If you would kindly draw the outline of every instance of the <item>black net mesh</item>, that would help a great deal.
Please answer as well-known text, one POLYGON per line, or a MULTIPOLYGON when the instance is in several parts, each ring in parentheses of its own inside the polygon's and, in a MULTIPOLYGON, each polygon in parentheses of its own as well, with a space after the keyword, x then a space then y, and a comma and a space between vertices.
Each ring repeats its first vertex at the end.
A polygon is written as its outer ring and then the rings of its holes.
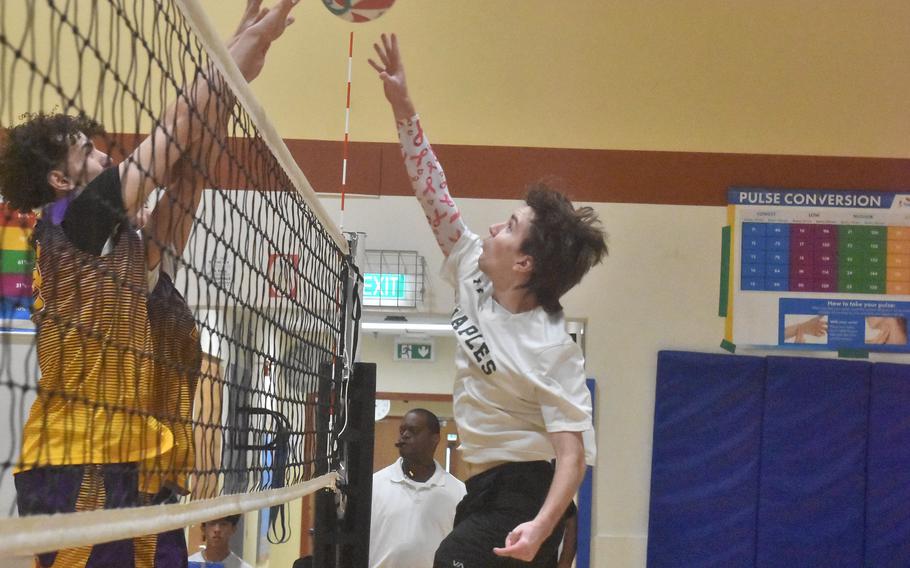
POLYGON ((303 198, 213 64, 210 51, 192 31, 177 2, 166 0, 25 0, 0 3, 0 127, 4 152, 0 167, 5 203, 0 204, 0 418, 0 505, 7 516, 185 501, 294 485, 326 472, 335 462, 336 435, 343 409, 346 339, 353 331, 346 299, 353 267, 345 243, 319 219, 318 206, 303 198), (58 185, 73 185, 73 192, 53 188, 36 202, 28 201, 50 183, 47 173, 56 169, 58 185), (131 186, 151 188, 146 212, 131 201, 131 186), (99 153, 109 154, 117 168, 91 171, 99 153), (159 139, 147 154, 139 154, 150 132, 159 139), (73 148, 85 145, 82 133, 93 143, 74 159, 73 148))

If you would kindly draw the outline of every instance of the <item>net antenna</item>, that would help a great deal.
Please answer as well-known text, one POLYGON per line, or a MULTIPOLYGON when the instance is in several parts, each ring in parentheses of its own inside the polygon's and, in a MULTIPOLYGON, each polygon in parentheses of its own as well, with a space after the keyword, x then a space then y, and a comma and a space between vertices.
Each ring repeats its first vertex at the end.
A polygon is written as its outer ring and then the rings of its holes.
POLYGON ((344 223, 345 199, 347 185, 347 171, 349 152, 349 144, 351 97, 352 62, 354 39, 354 33, 352 30, 349 35, 347 75, 346 95, 345 118, 345 125, 343 145, 342 178, 341 177, 340 224, 340 228, 343 232, 344 223))
MULTIPOLYGON (((56 219, 58 202, 31 212, 10 201, 0 204, 0 411, 10 426, 0 441, 0 558, 31 555, 130 538, 159 533, 220 517, 277 506, 336 484, 352 346, 358 341, 354 305, 358 272, 347 239, 331 219, 212 26, 198 0, 27 0, 0 3, 0 141, 6 144, 36 117, 71 116, 98 149, 135 168, 156 187, 149 199, 151 222, 140 230, 140 220, 106 201, 96 205, 102 217, 122 216, 97 254, 74 244, 74 224, 56 219), (166 151, 144 162, 133 153, 152 131, 167 138, 166 151), (71 510, 48 510, 46 496, 75 491, 71 510), (175 102, 190 117, 186 138, 177 135, 181 126, 163 110, 175 102), (88 489, 123 484, 125 497, 88 489), (172 152, 176 158, 164 174, 153 167, 172 152), (149 270, 145 260, 153 249, 160 257, 159 269, 149 270), (79 476, 68 486, 58 466, 79 476), (195 97, 201 84, 209 98, 195 97)), ((78 219, 67 201, 60 218, 78 219)), ((79 132, 67 132, 56 141, 69 144, 79 132)))
MULTIPOLYGON (((343 404, 339 410, 339 427, 334 442, 339 445, 332 452, 339 454, 337 469, 339 476, 339 483, 343 485, 348 482, 348 473, 347 464, 353 459, 349 451, 350 446, 344 442, 350 414, 349 389, 351 378, 351 366, 342 369, 340 384, 342 391, 341 400, 343 404)), ((343 232, 348 167, 352 73, 352 67, 354 39, 354 31, 349 32, 344 133, 340 208, 340 227, 343 232)), ((347 303, 351 306, 353 319, 359 323, 360 317, 360 286, 363 280, 360 270, 355 265, 351 280, 352 285, 347 292, 347 303)), ((348 233, 351 257, 356 258, 362 245, 358 233, 348 233)), ((352 336, 346 343, 345 358, 350 361, 356 360, 357 340, 352 336)), ((339 501, 338 514, 343 517, 345 513, 345 493, 340 491, 337 495, 339 501)))

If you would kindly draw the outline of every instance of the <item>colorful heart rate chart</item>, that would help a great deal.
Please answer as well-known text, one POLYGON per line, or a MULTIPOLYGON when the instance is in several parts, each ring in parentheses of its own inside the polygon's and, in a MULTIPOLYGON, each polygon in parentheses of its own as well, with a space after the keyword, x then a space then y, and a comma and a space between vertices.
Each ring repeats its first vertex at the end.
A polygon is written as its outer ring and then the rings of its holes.
POLYGON ((823 225, 743 222, 742 226, 741 271, 741 289, 758 291, 835 292, 871 294, 904 295, 910 294, 910 227, 846 225, 823 225))
POLYGON ((736 345, 772 346, 797 349, 910 352, 907 336, 907 322, 910 317, 910 195, 882 192, 733 188, 728 191, 728 215, 732 232, 729 265, 729 289, 730 307, 727 312, 727 341, 736 345))
POLYGON ((35 330, 30 317, 32 301, 32 272, 34 265, 34 250, 29 241, 35 224, 35 215, 17 213, 8 209, 4 204, 0 202, 0 332, 30 332, 35 330))

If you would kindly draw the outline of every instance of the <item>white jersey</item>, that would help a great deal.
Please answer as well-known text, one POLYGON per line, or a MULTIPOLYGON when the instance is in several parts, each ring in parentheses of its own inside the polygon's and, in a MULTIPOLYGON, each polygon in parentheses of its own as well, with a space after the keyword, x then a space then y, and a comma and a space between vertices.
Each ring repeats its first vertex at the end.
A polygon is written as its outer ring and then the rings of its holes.
POLYGON ((586 463, 593 464, 595 454, 591 398, 585 383, 584 361, 580 348, 566 332, 563 314, 547 314, 542 307, 515 314, 510 313, 493 299, 491 281, 478 268, 478 259, 482 251, 481 238, 467 230, 460 238, 443 266, 442 275, 455 289, 456 305, 451 321, 459 347, 456 351, 456 377, 453 392, 454 411, 465 461, 475 463, 551 460, 556 456, 547 432, 574 431, 583 433, 586 463))
POLYGON ((447 472, 435 461, 436 471, 426 482, 417 482, 404 475, 400 459, 373 475, 369 563, 370 568, 424 568, 432 566, 435 553, 441 542, 453 528, 456 507, 466 492, 464 483, 447 472))

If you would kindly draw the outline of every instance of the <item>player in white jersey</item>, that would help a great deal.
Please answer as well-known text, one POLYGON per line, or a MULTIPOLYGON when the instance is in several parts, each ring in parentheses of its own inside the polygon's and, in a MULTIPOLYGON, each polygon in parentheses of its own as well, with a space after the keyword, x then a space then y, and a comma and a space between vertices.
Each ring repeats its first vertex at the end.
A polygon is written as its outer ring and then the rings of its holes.
POLYGON ((592 463, 594 451, 591 399, 586 387, 582 353, 566 332, 560 298, 606 255, 605 235, 592 208, 575 208, 565 196, 540 183, 531 186, 524 205, 513 212, 508 220, 489 227, 489 236, 483 239, 468 229, 449 193, 444 174, 426 137, 408 92, 396 36, 382 36, 382 45, 374 45, 380 62, 369 61, 379 74, 396 120, 404 161, 416 195, 446 259, 442 275, 454 286, 456 305, 451 322, 459 343, 453 399, 463 455, 470 468, 466 498, 459 504, 453 530, 436 551, 435 566, 464 568, 514 565, 555 566, 564 515, 583 478, 586 463, 592 463))

